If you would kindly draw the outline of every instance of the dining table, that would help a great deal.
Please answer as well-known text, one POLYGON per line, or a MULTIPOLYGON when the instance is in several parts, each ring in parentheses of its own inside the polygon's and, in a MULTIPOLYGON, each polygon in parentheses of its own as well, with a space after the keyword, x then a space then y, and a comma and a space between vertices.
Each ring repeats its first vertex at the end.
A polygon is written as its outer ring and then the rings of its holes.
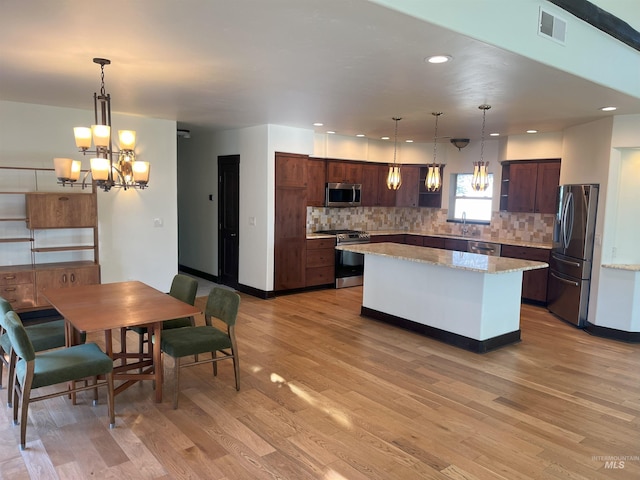
MULTIPOLYGON (((162 383, 163 369, 160 345, 163 321, 184 317, 188 317, 201 313, 198 308, 183 302, 140 281, 126 281, 120 282, 44 289, 42 293, 49 302, 65 320, 65 335, 67 347, 78 342, 78 333, 105 332, 105 351, 114 361, 114 381, 118 383, 115 389, 115 394, 120 393, 138 381, 151 380, 155 381, 155 399, 157 403, 162 403, 162 383), (113 351, 112 330, 126 331, 126 328, 145 325, 149 330, 157 348, 150 348, 148 353, 126 353, 126 346, 120 345, 120 351, 113 351)), ((127 340, 123 334, 122 339, 127 340)))

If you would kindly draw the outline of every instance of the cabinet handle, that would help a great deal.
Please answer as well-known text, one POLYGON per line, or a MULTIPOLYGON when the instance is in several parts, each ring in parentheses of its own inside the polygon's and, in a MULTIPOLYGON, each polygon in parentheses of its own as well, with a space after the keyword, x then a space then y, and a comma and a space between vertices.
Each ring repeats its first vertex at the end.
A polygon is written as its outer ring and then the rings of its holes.
POLYGON ((67 277, 66 273, 62 275, 62 281, 63 283, 67 283, 67 277))
POLYGON ((10 287, 12 288, 5 288, 4 291, 7 292, 12 292, 16 291, 16 288, 14 287, 10 287))
POLYGON ((59 197, 58 200, 61 201, 68 201, 69 199, 69 197, 63 196, 64 197, 59 197))
POLYGON ((70 276, 71 282, 72 283, 76 282, 75 281, 75 274, 73 273, 72 272, 70 276))
POLYGON ((16 278, 16 276, 14 275, 7 275, 9 276, 4 276, 4 279, 7 280, 12 280, 16 278))

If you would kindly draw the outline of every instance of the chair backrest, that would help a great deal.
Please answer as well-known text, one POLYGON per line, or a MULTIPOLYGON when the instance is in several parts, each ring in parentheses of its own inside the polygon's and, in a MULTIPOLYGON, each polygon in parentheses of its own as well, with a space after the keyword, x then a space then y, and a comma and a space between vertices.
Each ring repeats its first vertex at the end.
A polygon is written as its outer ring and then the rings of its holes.
POLYGON ((220 319, 229 326, 235 326, 240 300, 240 296, 235 292, 231 290, 218 287, 214 287, 210 292, 207 301, 205 309, 205 319, 209 325, 210 323, 210 318, 213 317, 220 319))
POLYGON ((27 361, 31 361, 35 359, 35 351, 27 333, 19 317, 13 310, 5 314, 5 326, 12 347, 17 356, 27 361))
POLYGON ((199 282, 191 277, 181 274, 176 274, 173 279, 169 294, 173 297, 191 305, 194 305, 199 282))
POLYGON ((13 309, 11 305, 7 300, 2 297, 0 297, 0 334, 3 334, 6 329, 5 324, 5 316, 7 312, 13 311, 13 309))

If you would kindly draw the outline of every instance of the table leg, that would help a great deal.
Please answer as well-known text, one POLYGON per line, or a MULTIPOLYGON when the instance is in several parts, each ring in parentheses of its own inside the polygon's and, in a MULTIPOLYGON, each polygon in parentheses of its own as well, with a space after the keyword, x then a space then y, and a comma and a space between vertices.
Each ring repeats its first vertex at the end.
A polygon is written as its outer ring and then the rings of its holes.
POLYGON ((149 342, 155 341, 155 345, 153 349, 153 359, 155 379, 156 384, 155 388, 156 398, 156 403, 162 403, 163 370, 161 344, 162 322, 157 322, 153 324, 153 337, 149 338, 149 342))

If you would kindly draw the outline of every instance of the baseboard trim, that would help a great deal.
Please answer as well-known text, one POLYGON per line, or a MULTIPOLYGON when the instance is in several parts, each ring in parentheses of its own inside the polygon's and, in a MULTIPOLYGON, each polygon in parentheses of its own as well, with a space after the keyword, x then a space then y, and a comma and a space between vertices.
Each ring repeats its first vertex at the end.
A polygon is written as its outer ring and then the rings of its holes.
POLYGON ((241 292, 258 298, 264 299, 268 299, 275 298, 275 293, 272 291, 266 291, 262 290, 242 284, 236 285, 236 289, 241 292))
POLYGON ((519 342, 521 339, 519 330, 508 333, 482 341, 463 336, 409 320, 362 306, 361 309, 361 315, 406 329, 463 349, 476 353, 485 353, 503 346, 519 342))
POLYGON ((178 264, 178 270, 185 273, 196 276, 203 279, 210 281, 214 283, 218 283, 218 277, 212 274, 205 272, 186 266, 178 264))
POLYGON ((583 329, 592 335, 604 338, 626 342, 631 343, 640 343, 640 332, 631 332, 595 325, 586 321, 586 325, 583 329))

